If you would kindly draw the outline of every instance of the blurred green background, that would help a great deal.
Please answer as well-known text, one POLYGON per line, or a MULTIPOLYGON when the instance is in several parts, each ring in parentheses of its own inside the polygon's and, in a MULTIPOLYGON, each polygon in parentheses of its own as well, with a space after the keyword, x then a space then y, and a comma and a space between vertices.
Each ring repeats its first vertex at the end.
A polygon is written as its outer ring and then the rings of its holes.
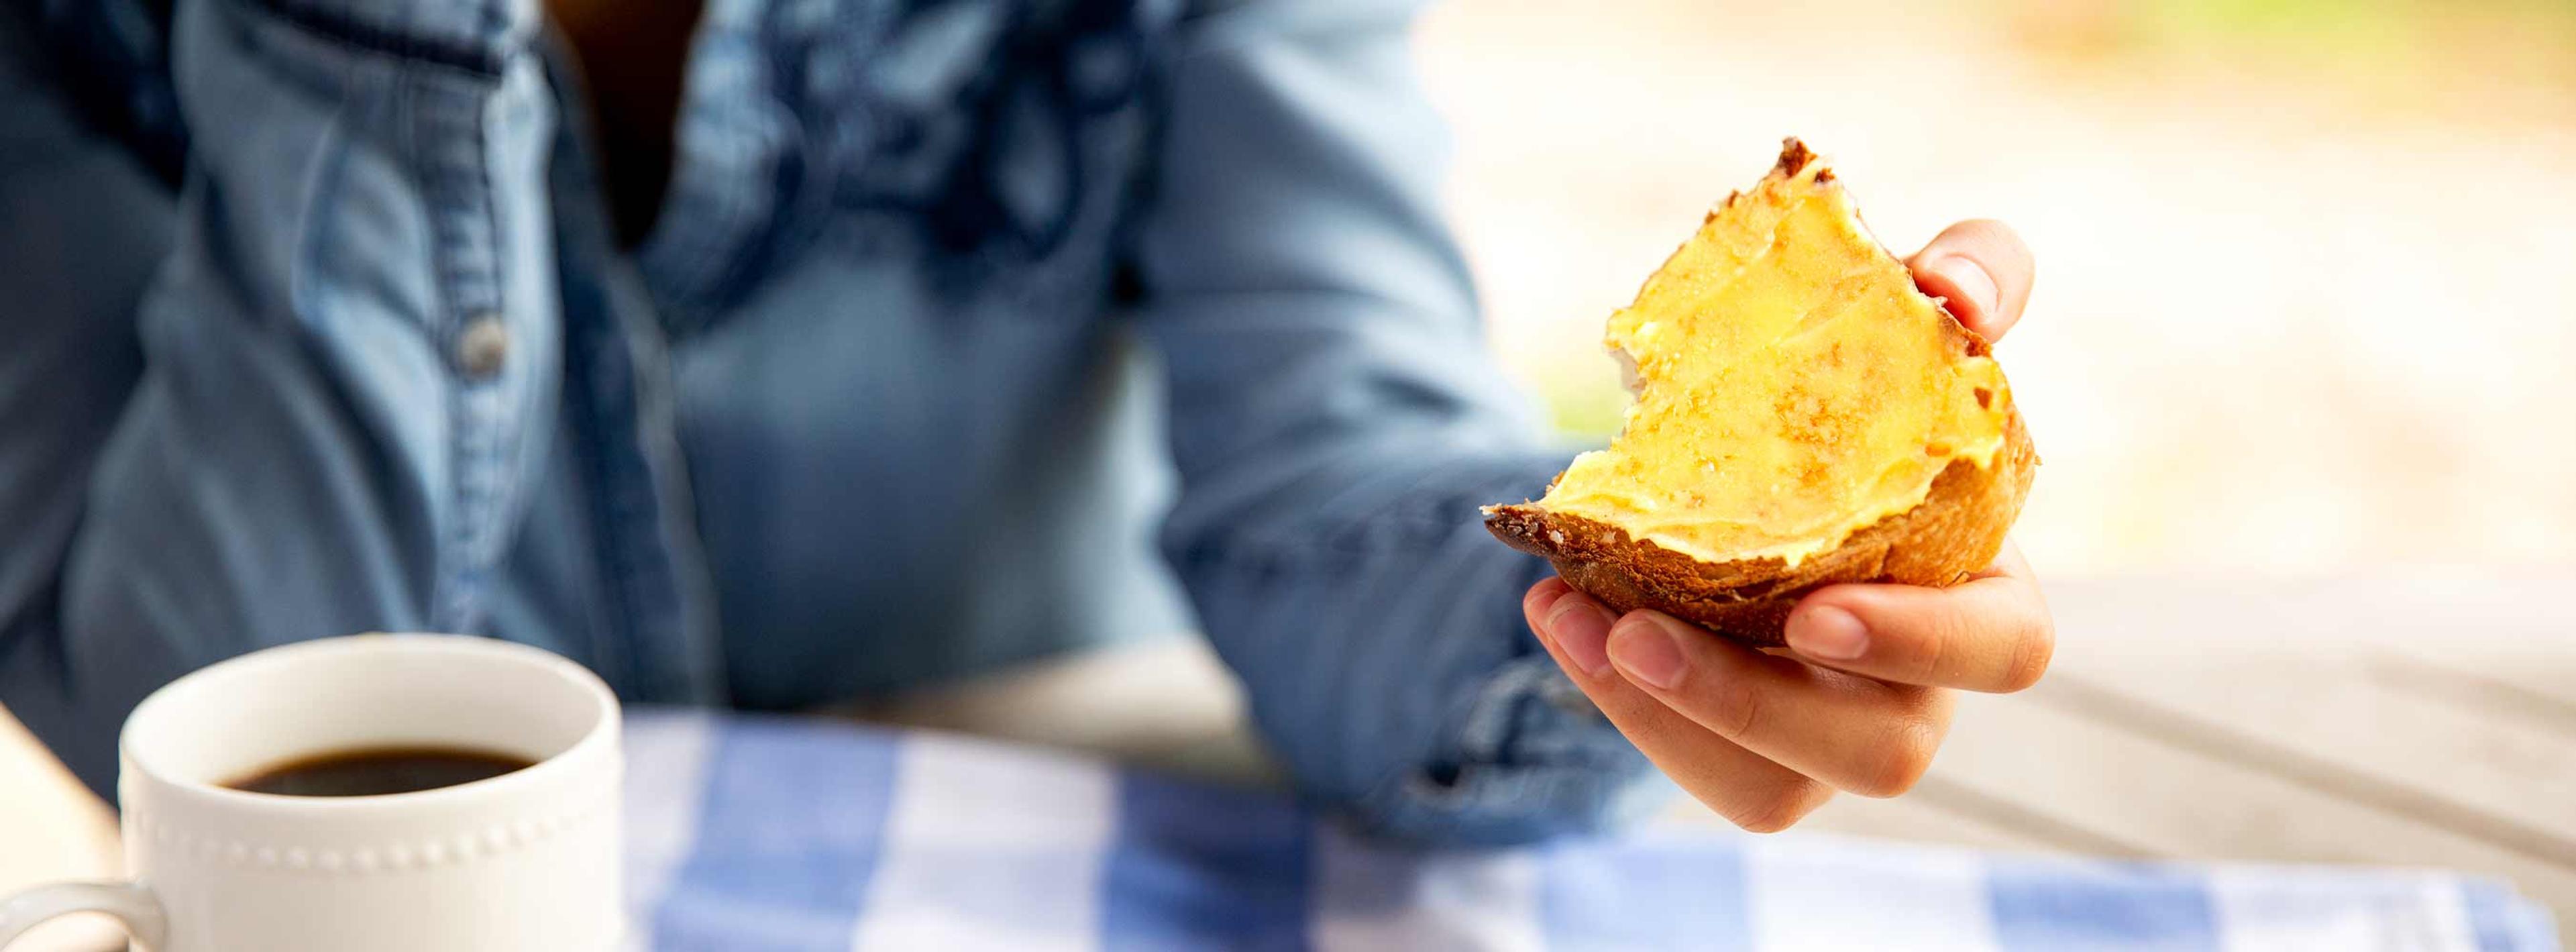
POLYGON ((2073 65, 2165 70, 2179 66, 2229 68, 2330 93, 2352 94, 2409 106, 2440 105, 2450 77, 2467 74, 2471 85, 2528 84, 2563 92, 2576 81, 2576 5, 2562 0, 2453 0, 2449 2, 2336 2, 2332 0, 2186 0, 2134 2, 2020 0, 1991 8, 2010 19, 2018 46, 2031 52, 2066 57, 2073 65))

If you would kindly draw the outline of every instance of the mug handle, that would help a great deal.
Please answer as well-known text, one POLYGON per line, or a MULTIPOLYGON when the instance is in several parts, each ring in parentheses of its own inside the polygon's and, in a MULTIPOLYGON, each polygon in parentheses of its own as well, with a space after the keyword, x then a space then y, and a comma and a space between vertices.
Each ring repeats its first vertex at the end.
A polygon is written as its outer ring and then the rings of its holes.
POLYGON ((87 911, 103 912, 120 920, 136 943, 157 949, 165 943, 166 921, 161 905, 147 888, 134 882, 70 882, 35 887, 0 900, 0 947, 5 947, 24 932, 45 921, 69 913, 87 911))

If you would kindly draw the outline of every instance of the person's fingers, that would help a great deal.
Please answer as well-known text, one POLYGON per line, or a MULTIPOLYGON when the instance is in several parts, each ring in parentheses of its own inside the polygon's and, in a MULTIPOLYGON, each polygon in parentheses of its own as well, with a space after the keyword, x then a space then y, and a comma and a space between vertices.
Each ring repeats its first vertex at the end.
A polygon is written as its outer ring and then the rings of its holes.
POLYGON ((1525 594, 1523 604, 1525 617, 1533 632, 1543 639, 1548 638, 1548 633, 1542 626, 1542 612, 1571 589, 1560 577, 1550 576, 1534 584, 1525 594))
POLYGON ((1627 682, 1710 732, 1803 775, 1863 796, 1888 797, 1908 790, 1929 766, 1950 721, 1951 699, 1947 692, 1885 683, 1755 651, 1658 611, 1637 611, 1618 620, 1610 636, 1608 655, 1627 682))
MULTIPOLYGON (((1607 666, 1606 653, 1598 675, 1571 656, 1558 631, 1576 640, 1595 637, 1591 623, 1598 621, 1598 637, 1606 641, 1610 621, 1607 608, 1562 584, 1533 586, 1524 606, 1544 647, 1604 716, 1663 772, 1710 809, 1736 825, 1752 832, 1774 832, 1788 827, 1831 797, 1832 788, 1717 736, 1632 685, 1607 666), (1574 625, 1553 624, 1570 618, 1574 625)), ((1597 655, 1607 648, 1596 643, 1581 649, 1597 655)))
POLYGON ((1923 292, 1946 299, 1945 307, 1964 325, 1989 341, 1998 340, 2020 320, 2034 282, 2035 264, 2031 251, 2011 228, 1998 221, 1980 219, 1960 222, 1944 230, 1906 262, 1923 292))
POLYGON ((2016 546, 2008 542, 1992 568, 1961 584, 1945 588, 1874 584, 1836 585, 1811 593, 1793 609, 1786 626, 1787 646, 1813 662, 1887 681, 1990 692, 2011 692, 2028 688, 2042 677, 2054 652, 2054 627, 2041 591, 2016 546))
POLYGON ((1588 596, 1574 590, 1559 578, 1551 577, 1534 585, 1524 599, 1525 616, 1533 630, 1557 657, 1561 665, 1598 677, 1608 672, 1608 662, 1604 650, 1608 630, 1616 616, 1588 596), (1571 650, 1564 650, 1568 641, 1573 645, 1571 650))

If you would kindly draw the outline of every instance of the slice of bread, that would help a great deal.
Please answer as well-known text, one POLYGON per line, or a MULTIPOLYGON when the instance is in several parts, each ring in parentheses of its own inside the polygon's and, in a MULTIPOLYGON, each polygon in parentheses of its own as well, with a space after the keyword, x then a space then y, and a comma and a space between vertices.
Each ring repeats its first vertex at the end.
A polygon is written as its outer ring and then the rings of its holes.
POLYGON ((1617 610, 1659 609, 1753 645, 1778 645, 1789 609, 1808 591, 1842 581, 1953 585, 1992 562, 2028 491, 2037 459, 2006 380, 1981 339, 1917 289, 1906 267, 1867 233, 1847 193, 1825 163, 1794 138, 1785 143, 1777 165, 1751 192, 1732 195, 1609 322, 1607 343, 1632 366, 1636 399, 1610 447, 1578 457, 1537 502, 1486 507, 1488 529, 1509 545, 1550 559, 1567 582, 1617 610))

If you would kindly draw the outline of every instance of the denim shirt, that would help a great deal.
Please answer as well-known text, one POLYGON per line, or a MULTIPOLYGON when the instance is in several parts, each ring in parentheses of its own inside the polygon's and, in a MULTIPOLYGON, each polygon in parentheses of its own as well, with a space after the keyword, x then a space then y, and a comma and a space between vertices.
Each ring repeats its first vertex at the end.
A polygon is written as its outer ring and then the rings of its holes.
POLYGON ((1408 4, 1364 1, 1195 8, 1172 2, 710 0, 691 51, 666 202, 653 230, 630 252, 610 237, 578 87, 531 0, 187 0, 165 21, 138 0, 18 10, 0 47, 0 291, 0 699, 102 792, 114 771, 114 729, 143 694, 187 670, 269 644, 371 629, 461 630, 537 644, 583 661, 631 700, 791 710, 880 694, 1066 650, 1198 629, 1243 680, 1257 727, 1307 796, 1396 836, 1507 842, 1603 824, 1653 784, 1645 763, 1557 672, 1518 618, 1518 594, 1547 568, 1490 540, 1474 507, 1535 496, 1561 462, 1482 347, 1469 280, 1434 205, 1440 136, 1407 62, 1408 4))

